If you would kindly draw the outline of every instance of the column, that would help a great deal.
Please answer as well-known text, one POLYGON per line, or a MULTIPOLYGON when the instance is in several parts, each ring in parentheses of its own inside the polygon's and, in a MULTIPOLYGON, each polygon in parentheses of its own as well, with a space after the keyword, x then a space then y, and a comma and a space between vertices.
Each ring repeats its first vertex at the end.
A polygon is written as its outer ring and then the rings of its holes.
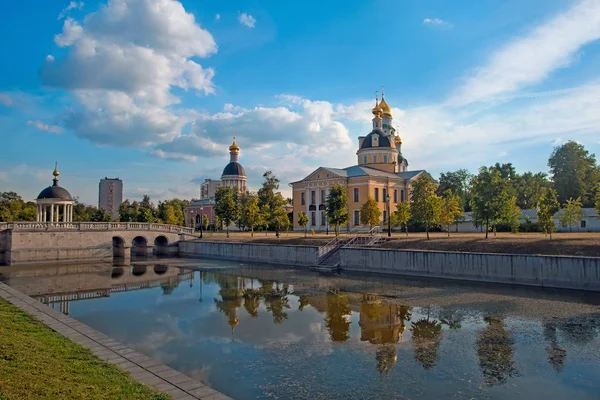
POLYGON ((50 222, 54 222, 54 204, 51 204, 50 207, 51 207, 50 210, 50 222))
POLYGON ((67 205, 65 204, 63 204, 63 222, 67 222, 67 205))
POLYGON ((309 218, 307 226, 308 225, 310 227, 312 223, 311 219, 311 215, 309 210, 310 200, 310 189, 308 186, 305 190, 305 196, 306 216, 309 218))
POLYGON ((315 206, 316 210, 316 215, 315 222, 317 227, 320 231, 321 225, 321 213, 319 208, 320 202, 321 193, 321 189, 318 185, 315 190, 316 194, 316 202, 315 206))
POLYGON ((73 222, 73 206, 71 203, 69 206, 69 222, 73 222))
POLYGON ((41 205, 42 209, 41 211, 42 213, 42 222, 46 222, 46 207, 45 205, 41 205))
POLYGON ((40 222, 40 208, 39 204, 36 204, 36 222, 40 222))

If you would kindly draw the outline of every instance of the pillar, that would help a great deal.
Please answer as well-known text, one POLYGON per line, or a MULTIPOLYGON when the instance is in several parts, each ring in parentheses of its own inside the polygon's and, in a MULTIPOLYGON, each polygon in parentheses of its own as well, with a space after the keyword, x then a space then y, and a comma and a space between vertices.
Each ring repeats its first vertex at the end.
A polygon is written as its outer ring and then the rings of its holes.
POLYGON ((62 217, 63 222, 67 222, 67 205, 65 204, 63 204, 63 219, 62 217))
POLYGON ((70 204, 69 207, 69 222, 73 222, 73 204, 70 204))
POLYGON ((46 207, 45 205, 41 205, 42 209, 41 212, 42 210, 42 222, 46 222, 46 207))
POLYGON ((51 207, 50 210, 50 222, 54 222, 54 204, 51 204, 50 207, 51 207))

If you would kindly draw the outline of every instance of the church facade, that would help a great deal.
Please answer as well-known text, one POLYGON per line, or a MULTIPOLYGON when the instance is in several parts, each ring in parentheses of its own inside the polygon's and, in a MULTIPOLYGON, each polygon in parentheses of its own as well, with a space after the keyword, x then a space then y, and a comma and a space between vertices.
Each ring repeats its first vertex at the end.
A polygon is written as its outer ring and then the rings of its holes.
POLYGON ((357 164, 346 168, 319 167, 304 179, 291 183, 293 194, 293 225, 295 230, 302 230, 299 224, 299 213, 304 212, 309 219, 307 229, 318 231, 329 229, 325 210, 327 197, 331 186, 338 184, 345 186, 347 190, 349 219, 348 228, 360 227, 360 209, 370 196, 377 202, 382 213, 381 223, 386 222, 390 213, 395 211, 397 203, 410 201, 410 183, 423 174, 429 174, 424 170, 408 170, 409 163, 402 153, 402 140, 393 125, 392 111, 383 94, 380 103, 376 97, 375 107, 372 109, 373 117, 372 131, 366 135, 358 137, 357 164))
POLYGON ((222 186, 235 188, 239 192, 246 192, 247 179, 244 168, 239 162, 240 147, 236 143, 236 139, 234 136, 232 145, 229 147, 230 157, 230 161, 225 167, 219 180, 211 179, 207 179, 200 185, 200 199, 192 201, 186 208, 186 227, 193 227, 197 230, 200 229, 204 216, 206 216, 211 226, 214 222, 215 214, 214 210, 215 204, 215 195, 217 188, 222 186))

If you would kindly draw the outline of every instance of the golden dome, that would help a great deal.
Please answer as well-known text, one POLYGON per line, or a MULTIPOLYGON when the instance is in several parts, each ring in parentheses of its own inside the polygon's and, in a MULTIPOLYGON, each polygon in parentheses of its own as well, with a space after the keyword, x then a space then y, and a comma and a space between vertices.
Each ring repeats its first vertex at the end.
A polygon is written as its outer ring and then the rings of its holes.
POLYGON ((58 177, 60 173, 59 173, 57 165, 57 161, 55 164, 55 170, 53 171, 53 175, 54 177, 58 177))
POLYGON ((394 142, 395 140, 395 144, 397 145, 401 145, 402 144, 402 140, 401 140, 400 136, 396 136, 394 142))
POLYGON ((233 140, 233 142, 231 146, 229 148, 230 152, 233 152, 238 153, 240 149, 238 145, 236 143, 236 138, 234 135, 233 140))
POLYGON ((392 117, 391 110, 390 106, 387 103, 383 97, 380 103, 379 102, 379 106, 382 110, 383 115, 391 118, 392 117))

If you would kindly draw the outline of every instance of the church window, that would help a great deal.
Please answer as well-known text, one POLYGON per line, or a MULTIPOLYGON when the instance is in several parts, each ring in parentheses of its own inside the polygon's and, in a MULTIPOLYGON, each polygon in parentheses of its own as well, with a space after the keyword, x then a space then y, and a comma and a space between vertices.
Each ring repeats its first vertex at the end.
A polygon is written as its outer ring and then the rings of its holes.
POLYGON ((405 191, 403 190, 401 190, 401 202, 404 202, 405 200, 405 191))
POLYGON ((397 203, 398 201, 398 196, 397 196, 398 194, 396 189, 394 189, 394 193, 393 198, 394 203, 397 203))
POLYGON ((387 163, 388 161, 388 157, 387 155, 383 155, 383 163, 387 163))
POLYGON ((305 205, 305 194, 303 191, 301 194, 301 205, 305 205))
POLYGON ((311 224, 312 226, 316 226, 316 215, 315 211, 312 211, 311 214, 311 224))
POLYGON ((311 192, 311 203, 309 204, 314 205, 315 203, 316 194, 314 190, 312 191, 311 192))
POLYGON ((324 226, 325 226, 325 211, 321 211, 320 215, 321 221, 320 220, 321 224, 319 225, 324 226))
POLYGON ((376 188, 374 190, 374 195, 375 201, 379 202, 379 190, 380 189, 376 188))
POLYGON ((360 211, 358 210, 354 210, 354 225, 360 225, 360 211))
POLYGON ((373 158, 373 163, 377 163, 377 155, 374 155, 373 158))
POLYGON ((382 198, 383 202, 387 202, 387 190, 385 187, 382 191, 382 198))
POLYGON ((321 190, 321 204, 324 204, 326 200, 325 191, 326 190, 321 190))
POLYGON ((363 164, 367 164, 368 163, 367 159, 367 155, 364 155, 363 158, 363 164))
POLYGON ((359 190, 358 188, 354 188, 353 190, 354 194, 354 202, 359 202, 359 190))

